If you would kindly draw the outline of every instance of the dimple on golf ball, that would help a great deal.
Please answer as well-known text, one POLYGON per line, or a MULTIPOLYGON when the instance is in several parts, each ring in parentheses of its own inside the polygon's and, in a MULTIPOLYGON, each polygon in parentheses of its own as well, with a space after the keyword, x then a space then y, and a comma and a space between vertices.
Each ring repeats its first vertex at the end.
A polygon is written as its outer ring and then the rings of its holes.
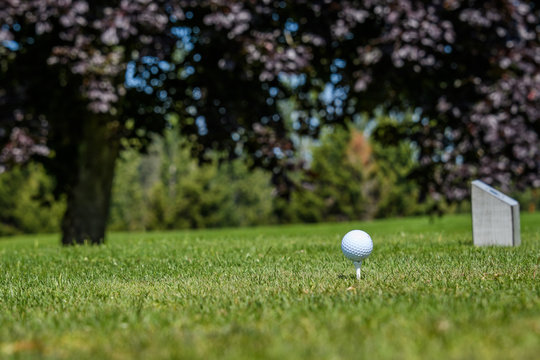
POLYGON ((368 257, 371 253, 373 249, 373 243, 371 237, 365 232, 361 230, 352 230, 345 235, 342 240, 341 246, 343 254, 349 259, 354 262, 360 262, 364 259, 368 257))

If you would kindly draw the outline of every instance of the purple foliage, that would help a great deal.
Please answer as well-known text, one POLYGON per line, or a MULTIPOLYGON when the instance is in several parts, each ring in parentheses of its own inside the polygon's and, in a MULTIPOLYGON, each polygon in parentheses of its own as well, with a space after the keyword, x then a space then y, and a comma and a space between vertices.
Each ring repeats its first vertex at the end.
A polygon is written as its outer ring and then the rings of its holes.
MULTIPOLYGON (((232 72, 241 67, 242 78, 281 87, 283 96, 293 95, 304 110, 316 109, 319 114, 327 107, 323 102, 310 100, 310 96, 339 75, 336 85, 345 95, 340 109, 321 117, 320 121, 335 122, 352 119, 355 114, 381 106, 390 110, 422 109, 421 119, 399 130, 401 138, 406 138, 418 145, 420 169, 426 188, 457 200, 467 195, 468 181, 474 176, 496 185, 540 186, 540 45, 539 7, 532 2, 517 0, 458 1, 454 0, 274 1, 203 0, 199 1, 143 0, 99 1, 69 0, 4 0, 0 8, 0 42, 14 41, 21 49, 15 50, 0 46, 0 62, 7 71, 24 49, 40 42, 47 43, 46 66, 63 68, 70 77, 81 79, 79 91, 90 112, 117 116, 126 97, 125 73, 129 62, 151 56, 181 65, 185 58, 175 59, 173 52, 183 46, 171 33, 172 28, 182 26, 198 30, 192 34, 194 45, 207 52, 219 71, 232 72), (292 90, 279 82, 279 74, 306 74, 306 82, 292 90), (212 43, 226 44, 231 50, 220 55, 210 54, 212 43), (344 65, 335 69, 330 65, 339 58, 344 65)), ((5 145, 0 161, 27 159, 11 153, 35 151, 22 134, 27 134, 41 150, 46 134, 28 135, 38 128, 35 119, 16 121, 14 113, 1 118, 0 135, 5 145)), ((220 102, 209 98, 210 86, 178 81, 173 100, 181 104, 193 103, 197 111, 204 112, 203 105, 220 102), (188 99, 182 86, 200 89, 201 100, 188 99)), ((254 137, 269 133, 263 148, 272 149, 271 143, 283 143, 280 135, 256 118, 249 124, 238 124, 242 114, 218 117, 215 123, 236 131, 242 126, 254 137)), ((9 103, 15 88, 0 84, 0 105, 9 103)), ((204 78, 204 69, 197 69, 194 77, 204 78)), ((16 111, 22 112, 22 106, 11 106, 16 111)))
POLYGON ((331 34, 325 41, 333 44, 332 51, 347 63, 342 73, 344 79, 340 85, 352 89, 348 98, 359 104, 385 106, 389 109, 420 108, 426 120, 404 125, 409 129, 401 129, 401 136, 413 141, 420 149, 419 161, 422 166, 418 173, 432 193, 443 192, 449 199, 461 199, 467 195, 470 179, 479 178, 507 189, 512 186, 522 187, 540 187, 540 8, 531 1, 437 1, 389 0, 385 1, 351 1, 333 2, 320 11, 320 17, 330 24, 331 34))
POLYGON ((83 95, 87 97, 89 110, 98 113, 106 113, 111 111, 125 90, 122 79, 126 70, 126 63, 140 55, 138 51, 148 55, 161 55, 165 51, 171 51, 166 45, 167 38, 166 31, 171 19, 181 20, 184 16, 177 1, 124 0, 111 2, 111 6, 96 6, 84 0, 32 0, 28 1, 14 0, 7 0, 7 6, 0 8, 0 18, 4 25, 0 32, 0 40, 13 40, 24 43, 27 32, 16 31, 16 26, 30 29, 36 39, 52 32, 58 41, 49 49, 48 64, 52 66, 58 64, 67 68, 74 74, 82 75, 85 79, 80 90, 83 95))

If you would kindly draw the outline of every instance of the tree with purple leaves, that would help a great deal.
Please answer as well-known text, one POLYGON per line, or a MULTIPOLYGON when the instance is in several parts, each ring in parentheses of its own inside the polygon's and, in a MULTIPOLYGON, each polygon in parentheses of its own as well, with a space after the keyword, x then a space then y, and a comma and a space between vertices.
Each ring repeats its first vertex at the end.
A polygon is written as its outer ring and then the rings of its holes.
MULTIPOLYGON (((260 61, 251 65, 245 51, 250 46, 260 47, 257 37, 244 36, 254 16, 239 3, 206 1, 92 1, 77 0, 53 1, 41 0, 29 1, 7 0, 0 7, 1 74, 0 97, 0 137, 1 141, 0 166, 6 167, 15 162, 23 162, 32 157, 42 160, 57 178, 59 191, 67 193, 67 209, 62 226, 64 244, 103 242, 115 163, 122 146, 134 143, 142 149, 152 133, 161 132, 167 125, 167 114, 175 113, 180 116, 183 131, 199 142, 201 151, 208 148, 227 149, 231 154, 243 147, 257 153, 254 163, 271 166, 278 161, 275 150, 279 145, 286 151, 289 146, 277 109, 277 103, 267 100, 269 85, 277 80, 260 81, 260 61), (265 124, 269 118, 273 124, 265 124)), ((295 64, 290 70, 301 71, 295 64)))
POLYGON ((144 56, 161 57, 171 53, 174 42, 165 32, 171 18, 181 18, 181 8, 165 0, 158 6, 147 1, 119 2, 107 7, 108 2, 100 1, 90 4, 85 1, 27 1, 9 0, 0 6, 2 53, 2 135, 6 144, 1 155, 2 162, 21 161, 34 154, 43 155, 47 148, 52 154, 43 159, 58 179, 60 189, 67 193, 68 204, 62 225, 64 244, 89 242, 98 243, 103 241, 115 163, 119 152, 121 138, 131 136, 126 125, 127 118, 134 118, 139 129, 152 128, 159 129, 163 122, 151 109, 153 104, 125 86, 126 65, 144 56), (139 123, 134 113, 145 119, 139 123))
POLYGON ((159 1, 7 0, 0 5, 0 117, 0 163, 21 162, 32 156, 41 158, 58 179, 59 189, 68 195, 68 206, 62 227, 64 244, 103 241, 115 161, 122 146, 133 142, 143 147, 150 133, 162 131, 167 125, 167 114, 178 113, 182 131, 198 144, 199 154, 209 147, 252 154, 253 164, 273 168, 276 185, 285 182, 281 164, 293 151, 286 130, 289 126, 279 112, 279 99, 293 99, 296 106, 292 127, 298 133, 316 136, 322 123, 342 123, 376 109, 401 112, 414 109, 412 120, 378 126, 374 135, 382 141, 393 142, 408 139, 416 148, 420 165, 415 174, 426 191, 456 199, 465 197, 469 178, 479 177, 490 183, 540 186, 539 112, 540 86, 539 8, 532 2, 495 0, 481 1, 417 0, 309 1, 163 0, 159 1))
MULTIPOLYGON (((375 109, 402 114, 408 109, 414 111, 413 119, 378 125, 374 132, 375 138, 383 143, 410 142, 417 153, 419 167, 410 174, 422 185, 425 193, 434 196, 444 195, 448 200, 460 200, 469 194, 470 179, 478 178, 506 189, 540 186, 540 7, 532 1, 457 1, 371 0, 367 1, 313 2, 295 2, 297 8, 289 36, 295 41, 301 41, 309 33, 312 72, 307 73, 302 89, 307 94, 314 89, 331 92, 333 96, 320 96, 316 102, 320 117, 337 122, 354 118, 361 111, 371 112, 375 109)), ((300 108, 312 108, 314 101, 304 94, 300 108)), ((307 120, 314 112, 305 112, 307 120)))

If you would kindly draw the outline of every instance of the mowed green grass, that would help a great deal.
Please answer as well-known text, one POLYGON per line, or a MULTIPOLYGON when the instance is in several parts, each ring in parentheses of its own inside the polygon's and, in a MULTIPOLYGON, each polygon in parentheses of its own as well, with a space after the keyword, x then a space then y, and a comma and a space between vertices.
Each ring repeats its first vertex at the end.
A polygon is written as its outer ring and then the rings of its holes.
POLYGON ((155 233, 111 233, 105 246, 61 248, 57 236, 27 236, 0 240, 0 358, 129 359, 174 358, 199 359, 357 359, 361 358, 388 359, 538 359, 540 350, 540 214, 522 214, 522 246, 517 248, 475 248, 472 244, 470 216, 448 216, 441 219, 411 218, 369 222, 155 233), (355 227, 369 231, 374 241, 374 251, 363 267, 363 280, 356 281, 353 264, 344 258, 340 249, 341 236, 355 227))

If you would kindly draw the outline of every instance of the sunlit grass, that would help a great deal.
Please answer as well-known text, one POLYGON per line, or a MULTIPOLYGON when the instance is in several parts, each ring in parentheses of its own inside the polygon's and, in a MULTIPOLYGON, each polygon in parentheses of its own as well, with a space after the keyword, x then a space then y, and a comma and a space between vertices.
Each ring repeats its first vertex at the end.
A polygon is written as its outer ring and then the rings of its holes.
POLYGON ((73 358, 218 358, 222 359, 367 358, 466 358, 535 359, 540 352, 540 214, 522 214, 522 246, 518 248, 476 248, 472 246, 470 216, 450 216, 442 219, 412 218, 371 222, 136 234, 124 233, 111 234, 105 246, 61 248, 57 236, 28 236, 0 240, 0 357, 73 358), (374 241, 374 251, 362 268, 362 281, 355 280, 354 267, 340 252, 340 238, 353 227, 369 231, 374 241))

